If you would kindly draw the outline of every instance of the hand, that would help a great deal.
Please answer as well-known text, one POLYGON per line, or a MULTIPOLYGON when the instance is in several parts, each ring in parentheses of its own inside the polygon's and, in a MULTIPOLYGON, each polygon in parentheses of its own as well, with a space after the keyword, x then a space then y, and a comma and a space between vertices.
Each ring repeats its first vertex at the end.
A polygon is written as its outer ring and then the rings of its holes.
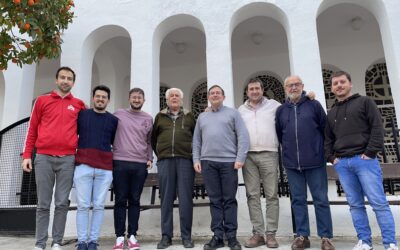
POLYGON ((315 100, 316 95, 315 92, 311 91, 309 92, 308 92, 306 96, 311 100, 315 100))
POLYGON ((152 168, 152 161, 150 160, 148 160, 146 166, 147 164, 147 170, 153 169, 152 168))
POLYGON ((32 160, 30 159, 23 159, 23 161, 21 165, 22 165, 23 171, 27 172, 31 172, 32 170, 32 160))
POLYGON ((234 165, 234 169, 239 169, 243 167, 244 163, 236 161, 234 165))
POLYGON ((197 173, 201 173, 201 164, 198 162, 193 164, 194 169, 197 173))
POLYGON ((369 160, 372 159, 364 154, 362 154, 361 157, 361 159, 365 160, 369 160))
POLYGON ((333 165, 335 165, 339 162, 338 158, 335 158, 333 162, 333 165))

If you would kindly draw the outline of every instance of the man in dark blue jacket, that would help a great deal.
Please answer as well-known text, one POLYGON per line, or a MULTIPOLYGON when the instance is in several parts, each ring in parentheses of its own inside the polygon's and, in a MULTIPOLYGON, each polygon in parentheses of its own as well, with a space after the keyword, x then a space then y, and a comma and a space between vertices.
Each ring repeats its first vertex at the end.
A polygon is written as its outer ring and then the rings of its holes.
POLYGON ((287 101, 278 108, 276 115, 276 132, 282 148, 282 162, 286 170, 292 199, 291 203, 294 214, 296 226, 296 237, 292 244, 291 249, 297 250, 311 247, 308 237, 310 234, 307 201, 307 184, 313 197, 317 223, 317 234, 322 238, 321 249, 326 250, 331 250, 335 249, 330 240, 333 237, 332 232, 332 222, 331 215, 327 193, 328 188, 326 166, 324 155, 324 130, 326 119, 326 115, 324 110, 318 101, 307 98, 303 89, 304 86, 299 76, 290 76, 285 79, 284 86, 287 97, 287 101))

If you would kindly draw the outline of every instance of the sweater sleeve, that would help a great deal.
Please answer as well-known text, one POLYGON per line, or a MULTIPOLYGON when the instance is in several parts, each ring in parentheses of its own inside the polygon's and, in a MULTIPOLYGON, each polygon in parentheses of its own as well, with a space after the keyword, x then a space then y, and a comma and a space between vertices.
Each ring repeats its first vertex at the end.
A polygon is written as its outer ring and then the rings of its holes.
POLYGON ((41 101, 41 97, 38 97, 35 103, 32 111, 28 129, 25 141, 25 143, 23 151, 23 156, 22 154, 23 159, 31 159, 32 157, 33 148, 34 148, 38 135, 38 127, 40 123, 42 114, 41 111, 42 102, 41 101))
POLYGON ((323 137, 324 136, 324 132, 326 124, 326 114, 321 104, 316 100, 315 99, 316 104, 318 119, 318 128, 323 137))
POLYGON ((245 162, 250 145, 250 141, 248 131, 244 122, 239 112, 237 110, 235 113, 235 127, 237 139, 238 146, 237 155, 236 161, 239 162, 243 163, 245 162))
POLYGON ((194 131, 192 145, 193 163, 199 163, 200 161, 201 154, 202 140, 202 135, 200 126, 201 120, 201 116, 199 116, 194 131))
POLYGON ((366 149, 364 153, 367 156, 371 158, 375 158, 377 153, 381 151, 383 147, 384 141, 384 133, 381 116, 379 111, 375 103, 372 99, 368 98, 366 98, 366 104, 365 102, 367 119, 370 127, 370 136, 366 149))

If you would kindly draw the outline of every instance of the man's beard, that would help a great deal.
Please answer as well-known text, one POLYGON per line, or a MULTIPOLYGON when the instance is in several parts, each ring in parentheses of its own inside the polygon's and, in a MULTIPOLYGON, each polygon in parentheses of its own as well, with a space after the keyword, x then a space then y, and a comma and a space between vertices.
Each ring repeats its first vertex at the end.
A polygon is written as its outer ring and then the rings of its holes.
POLYGON ((132 105, 130 105, 132 110, 136 110, 137 111, 141 110, 141 109, 143 105, 142 105, 135 107, 135 106, 131 104, 132 105))

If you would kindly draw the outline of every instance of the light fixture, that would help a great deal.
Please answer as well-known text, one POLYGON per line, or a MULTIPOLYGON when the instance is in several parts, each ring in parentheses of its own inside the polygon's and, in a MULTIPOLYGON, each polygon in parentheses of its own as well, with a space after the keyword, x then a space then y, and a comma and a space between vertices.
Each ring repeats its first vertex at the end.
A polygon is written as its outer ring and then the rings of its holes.
POLYGON ((177 42, 174 44, 176 52, 179 54, 183 54, 186 50, 186 43, 182 42, 177 42))
POLYGON ((357 17, 352 18, 350 21, 351 28, 355 31, 356 31, 360 30, 364 23, 363 19, 359 16, 355 16, 357 17))
POLYGON ((251 34, 251 38, 252 42, 256 45, 260 45, 263 42, 264 38, 263 34, 258 32, 255 32, 251 34))

